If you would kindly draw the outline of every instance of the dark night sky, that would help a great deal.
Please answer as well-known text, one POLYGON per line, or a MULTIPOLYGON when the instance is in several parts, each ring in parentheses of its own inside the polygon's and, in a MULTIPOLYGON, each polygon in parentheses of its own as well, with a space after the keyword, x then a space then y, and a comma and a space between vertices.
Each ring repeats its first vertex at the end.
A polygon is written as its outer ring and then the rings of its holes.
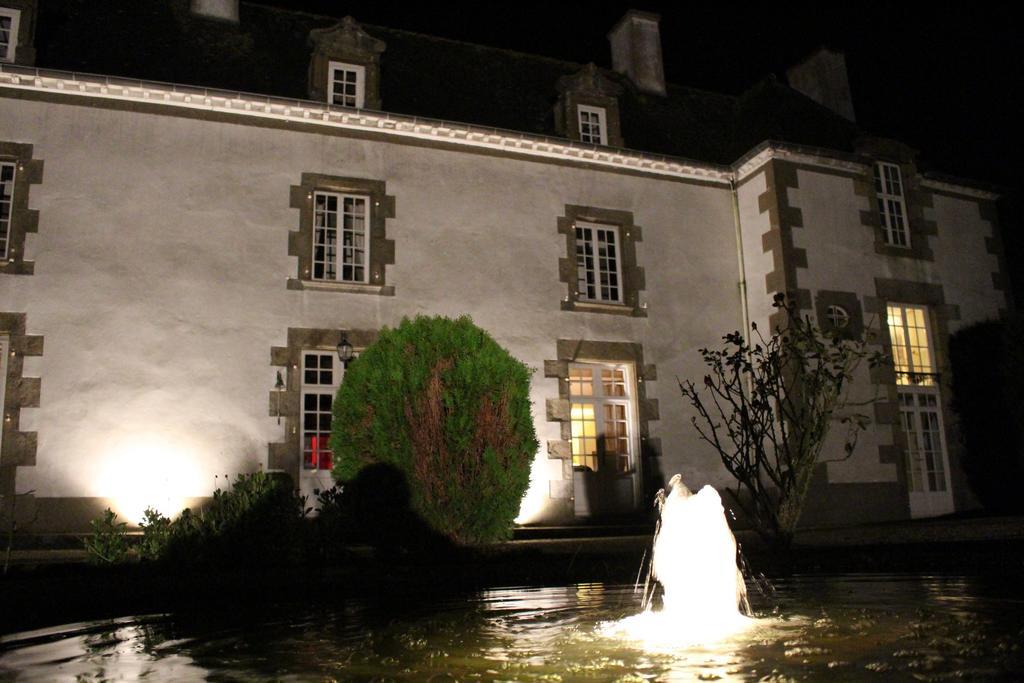
MULTIPOLYGON (((893 3, 861 3, 839 6, 828 3, 689 3, 627 2, 413 3, 384 0, 367 3, 347 3, 334 0, 257 0, 263 3, 335 16, 351 14, 359 21, 581 62, 611 66, 606 33, 629 7, 661 13, 661 35, 668 82, 727 93, 739 93, 770 73, 780 74, 822 44, 845 51, 854 105, 860 126, 873 133, 901 140, 920 150, 926 166, 954 175, 988 181, 1007 189, 1010 201, 1003 202, 1003 225, 1010 264, 1024 262, 1020 195, 1023 188, 1016 155, 1024 148, 1023 62, 1019 23, 1008 8, 965 3, 950 6, 934 3, 926 9, 893 3)), ((1013 275, 1019 302, 1024 291, 1024 277, 1019 267, 1013 275)))
POLYGON ((1008 8, 932 7, 927 11, 886 3, 827 8, 828 4, 762 3, 752 7, 733 3, 524 2, 467 4, 403 3, 387 0, 361 4, 324 0, 258 0, 263 3, 337 16, 351 13, 356 20, 575 61, 611 66, 606 33, 629 7, 657 12, 662 15, 661 30, 667 78, 672 83, 737 94, 770 73, 780 74, 821 44, 845 50, 858 120, 868 131, 901 139, 922 151, 925 159, 948 173, 1019 186, 1014 152, 1022 143, 1021 73, 1024 68, 1018 23, 1008 8))

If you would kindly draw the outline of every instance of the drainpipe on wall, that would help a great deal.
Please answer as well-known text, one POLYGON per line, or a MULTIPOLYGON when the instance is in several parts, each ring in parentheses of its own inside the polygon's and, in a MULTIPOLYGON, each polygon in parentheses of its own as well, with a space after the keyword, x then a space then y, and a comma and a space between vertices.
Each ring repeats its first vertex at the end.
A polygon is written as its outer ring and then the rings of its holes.
POLYGON ((743 332, 744 339, 748 339, 751 332, 748 305, 744 255, 738 198, 738 192, 735 180, 730 179, 730 188, 737 252, 739 276, 738 284, 743 332))

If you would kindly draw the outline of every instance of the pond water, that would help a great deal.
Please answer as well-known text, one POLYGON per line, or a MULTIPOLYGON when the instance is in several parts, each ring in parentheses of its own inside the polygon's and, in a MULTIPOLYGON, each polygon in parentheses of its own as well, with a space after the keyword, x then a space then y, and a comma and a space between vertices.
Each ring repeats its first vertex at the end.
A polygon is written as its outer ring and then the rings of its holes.
POLYGON ((1024 592, 1018 582, 983 576, 847 574, 843 575, 803 575, 773 581, 774 591, 750 593, 756 619, 742 632, 716 642, 674 646, 663 636, 654 645, 609 635, 608 624, 638 612, 641 596, 631 585, 583 584, 559 587, 501 589, 439 597, 392 594, 333 602, 329 607, 239 607, 228 612, 180 613, 75 624, 0 637, 0 679, 9 680, 360 680, 460 681, 681 680, 873 680, 1024 679, 1024 592))

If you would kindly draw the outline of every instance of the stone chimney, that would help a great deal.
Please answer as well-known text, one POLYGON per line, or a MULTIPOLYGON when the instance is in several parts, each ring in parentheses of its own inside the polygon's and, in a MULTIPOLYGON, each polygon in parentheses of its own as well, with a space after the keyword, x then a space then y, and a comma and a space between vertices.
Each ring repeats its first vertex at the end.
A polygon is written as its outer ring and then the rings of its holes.
POLYGON ((629 10, 609 33, 608 38, 611 45, 613 69, 627 76, 641 92, 665 96, 666 93, 659 25, 660 15, 636 10, 629 10))
POLYGON ((191 0, 191 11, 193 15, 199 16, 204 18, 230 22, 235 23, 239 23, 239 0, 191 0))
POLYGON ((804 60, 787 70, 787 78, 791 87, 852 122, 855 118, 844 53, 821 47, 804 60))

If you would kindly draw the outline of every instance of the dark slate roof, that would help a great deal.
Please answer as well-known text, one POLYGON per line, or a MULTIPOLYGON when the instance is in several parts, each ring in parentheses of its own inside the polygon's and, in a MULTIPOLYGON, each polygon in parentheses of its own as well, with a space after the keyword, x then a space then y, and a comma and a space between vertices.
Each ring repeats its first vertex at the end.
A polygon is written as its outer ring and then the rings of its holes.
MULTIPOLYGON (((242 2, 238 25, 192 17, 186 0, 42 0, 36 38, 37 66, 306 99, 311 30, 333 25, 338 19, 242 2)), ((582 69, 579 64, 370 25, 363 29, 386 43, 381 65, 381 97, 385 111, 556 136, 553 110, 558 79, 582 69)), ((609 76, 625 86, 620 102, 622 132, 628 148, 726 165, 767 139, 851 152, 853 139, 859 134, 858 127, 773 79, 766 79, 738 97, 669 84, 666 98, 638 93, 623 76, 609 72, 609 76)))

